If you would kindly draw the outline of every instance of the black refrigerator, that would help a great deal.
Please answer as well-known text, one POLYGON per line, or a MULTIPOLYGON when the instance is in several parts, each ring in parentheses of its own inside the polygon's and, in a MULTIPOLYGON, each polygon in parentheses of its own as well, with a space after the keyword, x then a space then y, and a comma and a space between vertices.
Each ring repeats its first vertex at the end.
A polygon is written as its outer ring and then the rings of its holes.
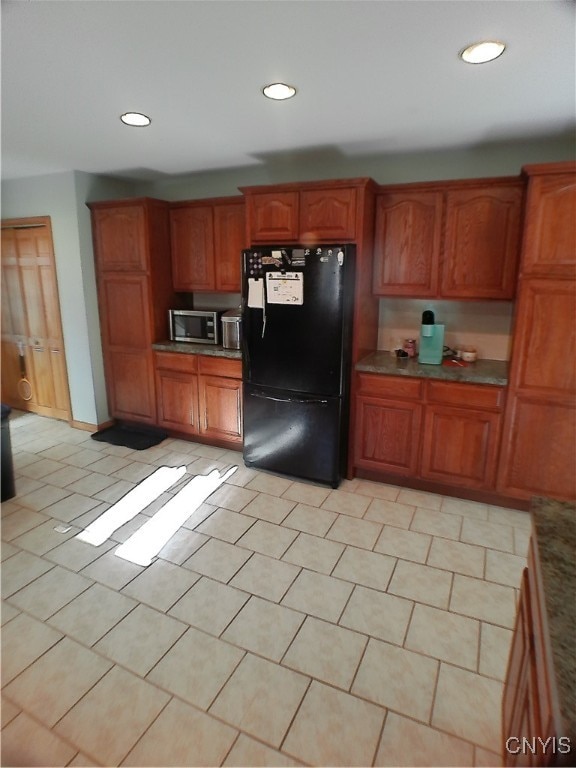
POLYGON ((244 438, 243 457, 246 465, 264 469, 337 487, 346 470, 349 414, 349 391, 355 249, 352 244, 308 248, 301 246, 275 246, 257 247, 243 251, 242 302, 243 423, 244 438))

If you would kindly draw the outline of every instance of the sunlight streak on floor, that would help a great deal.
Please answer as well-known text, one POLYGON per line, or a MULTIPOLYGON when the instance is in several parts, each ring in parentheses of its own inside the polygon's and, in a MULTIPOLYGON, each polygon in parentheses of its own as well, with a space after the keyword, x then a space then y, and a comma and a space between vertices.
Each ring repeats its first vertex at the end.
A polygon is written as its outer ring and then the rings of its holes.
POLYGON ((150 504, 185 474, 186 470, 185 466, 179 467, 161 467, 128 493, 74 538, 98 547, 119 528, 132 519, 150 504))
POLYGON ((215 468, 208 476, 200 475, 193 478, 147 522, 142 525, 130 538, 114 552, 117 556, 142 566, 147 566, 151 564, 152 560, 181 526, 187 521, 206 499, 229 477, 237 470, 236 466, 226 471, 222 476, 215 468))

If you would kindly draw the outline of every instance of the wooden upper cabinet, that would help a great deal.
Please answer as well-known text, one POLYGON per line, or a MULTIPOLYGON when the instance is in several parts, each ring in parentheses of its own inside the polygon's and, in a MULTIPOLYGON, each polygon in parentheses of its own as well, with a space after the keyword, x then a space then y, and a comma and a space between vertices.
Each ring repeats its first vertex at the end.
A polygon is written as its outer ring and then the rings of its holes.
POLYGON ((373 291, 378 295, 472 299, 514 299, 520 251, 524 180, 514 178, 489 180, 481 184, 474 180, 389 187, 381 187, 376 204, 373 291))
POLYGON ((245 226, 245 204, 241 199, 237 202, 214 206, 214 240, 215 256, 216 290, 220 291, 239 292, 241 284, 241 267, 242 249, 246 247, 245 226))
POLYGON ((354 240, 356 235, 356 203, 357 193, 355 188, 336 188, 332 189, 302 191, 300 197, 300 237, 305 244, 310 240, 354 240))
POLYGON ((299 193, 295 191, 279 191, 275 192, 265 192, 250 194, 247 198, 247 216, 249 224, 250 238, 251 243, 263 242, 272 244, 297 241, 299 234, 299 193))
POLYGON ((365 178, 316 182, 291 183, 276 186, 239 188, 246 197, 247 213, 247 229, 249 244, 282 244, 299 243, 311 247, 319 243, 334 243, 357 242, 363 229, 363 218, 365 192, 373 182, 365 178))
POLYGON ((142 205, 118 205, 114 207, 93 207, 93 233, 97 266, 98 271, 146 271, 148 266, 147 254, 148 246, 146 234, 145 210, 142 205))
POLYGON ((524 169, 529 173, 534 170, 529 180, 526 216, 526 223, 522 269, 524 275, 541 275, 545 277, 576 277, 576 176, 574 172, 553 173, 555 165, 543 167, 528 167, 524 169))
POLYGON ((213 209, 210 205, 191 205, 170 209, 170 222, 173 284, 176 291, 214 290, 215 284, 213 209))
POLYGON ((414 296, 433 296, 437 294, 442 208, 443 200, 441 192, 422 192, 384 194, 377 197, 375 220, 375 252, 373 286, 374 293, 381 295, 414 296))
POLYGON ((521 180, 506 186, 490 184, 477 188, 448 190, 446 194, 446 221, 444 238, 443 261, 440 295, 452 298, 514 299, 520 251, 523 184, 521 180))
POLYGON ((187 202, 173 205, 170 212, 171 247, 174 291, 219 291, 240 292, 241 252, 245 244, 245 207, 243 199, 239 197, 187 202))

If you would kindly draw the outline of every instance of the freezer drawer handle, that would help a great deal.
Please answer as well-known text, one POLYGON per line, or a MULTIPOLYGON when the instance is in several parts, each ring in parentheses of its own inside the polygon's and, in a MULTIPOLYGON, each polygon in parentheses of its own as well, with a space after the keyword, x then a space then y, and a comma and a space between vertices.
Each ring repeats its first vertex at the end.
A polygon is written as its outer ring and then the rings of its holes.
POLYGON ((250 396, 262 399, 275 401, 276 402, 296 403, 303 404, 317 405, 328 406, 328 400, 322 399, 312 399, 290 398, 282 398, 270 396, 258 393, 250 393, 250 396))

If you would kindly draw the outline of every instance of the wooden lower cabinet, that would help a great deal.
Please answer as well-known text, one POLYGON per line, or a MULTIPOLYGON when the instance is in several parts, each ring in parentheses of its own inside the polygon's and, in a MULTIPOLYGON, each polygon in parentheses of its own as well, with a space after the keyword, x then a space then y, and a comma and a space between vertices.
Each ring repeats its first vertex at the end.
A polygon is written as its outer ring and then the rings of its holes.
POLYGON ((515 755, 516 750, 521 748, 521 736, 542 735, 535 704, 537 700, 536 676, 534 650, 533 623, 529 597, 528 572, 527 567, 523 573, 521 591, 512 643, 509 657, 507 679, 502 701, 504 743, 503 749, 506 765, 531 765, 529 756, 520 751, 515 755))
POLYGON ((155 357, 158 421, 158 425, 175 432, 205 438, 207 442, 235 445, 242 442, 241 377, 241 361, 210 356, 163 352, 156 352, 155 357))
POLYGON ((461 486, 469 489, 490 490, 495 488, 497 461, 499 451, 504 388, 487 385, 459 384, 444 382, 428 382, 420 472, 422 478, 449 485, 461 486))
POLYGON ((366 470, 378 471, 472 489, 494 489, 500 434, 501 413, 504 401, 503 387, 435 381, 361 373, 358 378, 358 394, 356 401, 355 465, 366 470))
POLYGON ((200 428, 200 434, 209 437, 234 442, 241 442, 242 438, 241 404, 242 392, 242 382, 238 379, 214 376, 199 376, 200 428))
POLYGON ((109 349, 105 358, 110 412, 117 418, 151 424, 156 421, 156 413, 153 370, 151 356, 140 351, 116 350, 109 349))
POLYGON ((576 450, 576 403, 515 393, 509 409, 506 436, 503 451, 504 460, 500 467, 499 481, 504 492, 517 497, 546 496, 570 500, 576 498, 575 454, 576 450))
POLYGON ((528 567, 524 569, 515 626, 510 651, 502 701, 502 714, 503 754, 505 766, 574 766, 572 756, 574 747, 570 745, 570 726, 562 718, 558 695, 558 687, 550 643, 549 624, 541 578, 539 559, 534 534, 531 539, 528 555, 528 567))
POLYGON ((156 370, 156 377, 158 404, 158 424, 165 428, 193 435, 198 433, 198 383, 196 375, 167 370, 156 370))
POLYGON ((425 478, 444 483, 463 485, 469 488, 490 488, 494 482, 500 427, 500 414, 476 410, 433 405, 427 407, 423 433, 423 445, 421 465, 421 475, 425 478))
POLYGON ((360 396, 357 400, 357 428, 355 450, 356 464, 367 469, 386 471, 404 475, 414 474, 417 470, 422 416, 422 406, 417 403, 388 400, 360 396))

